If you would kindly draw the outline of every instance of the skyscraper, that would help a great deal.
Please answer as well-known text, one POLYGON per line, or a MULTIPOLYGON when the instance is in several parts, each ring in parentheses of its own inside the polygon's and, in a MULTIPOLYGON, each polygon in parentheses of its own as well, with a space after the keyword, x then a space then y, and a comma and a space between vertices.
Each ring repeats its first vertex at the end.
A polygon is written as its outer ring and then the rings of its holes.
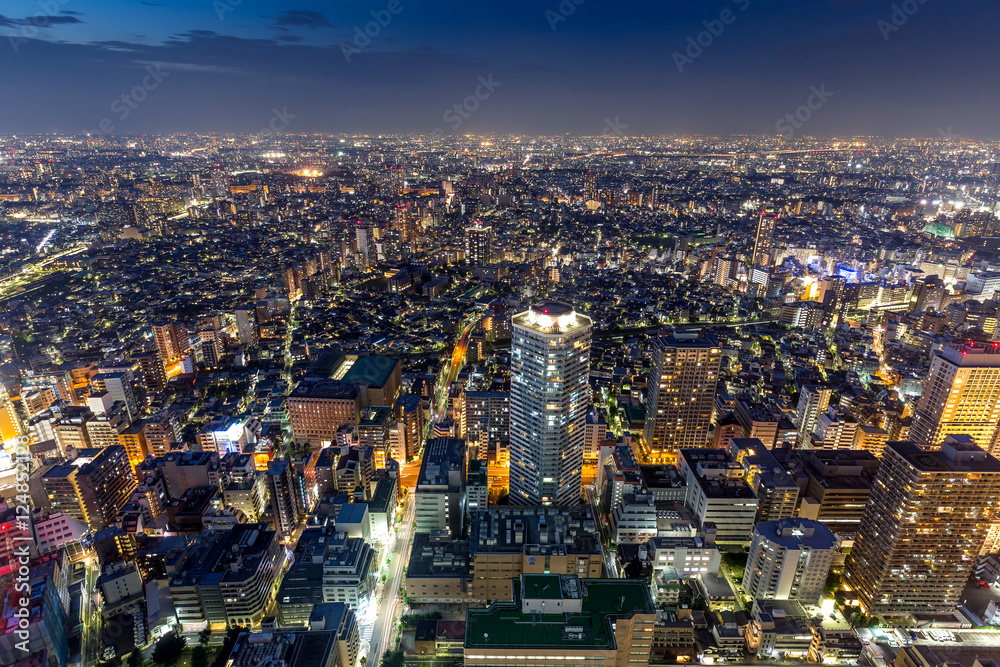
POLYGON ((673 458, 678 449, 703 447, 707 445, 709 427, 713 410, 721 358, 721 352, 716 339, 695 331, 675 331, 673 335, 656 337, 653 341, 653 367, 646 398, 646 417, 644 431, 644 439, 654 459, 673 458))
POLYGON ((916 409, 910 438, 921 444, 938 445, 948 434, 965 434, 971 436, 977 445, 993 454, 997 454, 996 436, 1000 419, 1000 343, 993 342, 985 345, 972 343, 945 347, 937 352, 931 364, 931 368, 916 409))
POLYGON ((773 244, 773 236, 776 219, 774 215, 765 211, 762 211, 758 222, 752 261, 752 265, 765 267, 771 265, 773 244))
POLYGON ((589 378, 592 323, 590 318, 576 312, 570 303, 544 301, 513 317, 511 363, 510 504, 553 504, 564 506, 578 504, 581 491, 581 471, 587 406, 590 398, 589 378))
POLYGON ((591 201, 596 201, 598 196, 596 181, 596 175, 592 172, 588 171, 585 175, 584 180, 584 202, 591 201))
POLYGON ((975 445, 968 436, 949 436, 939 449, 923 449, 912 442, 892 442, 887 444, 860 527, 857 540, 847 561, 847 581, 870 613, 952 612, 973 568, 990 524, 1000 513, 1000 462, 975 445))
POLYGON ((483 266, 489 264, 491 259, 491 251, 493 234, 491 226, 482 224, 480 220, 473 225, 466 228, 466 258, 468 263, 473 266, 483 266))

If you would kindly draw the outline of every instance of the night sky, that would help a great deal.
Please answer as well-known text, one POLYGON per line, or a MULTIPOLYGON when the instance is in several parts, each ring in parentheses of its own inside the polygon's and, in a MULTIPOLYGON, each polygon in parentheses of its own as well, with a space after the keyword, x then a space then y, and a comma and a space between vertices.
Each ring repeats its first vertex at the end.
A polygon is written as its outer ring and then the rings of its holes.
POLYGON ((294 0, 165 0, 161 3, 118 0, 4 0, 0 5, 0 133, 83 132, 97 129, 105 118, 121 134, 197 131, 246 132, 270 127, 291 132, 488 132, 548 134, 779 134, 784 115, 800 113, 794 136, 869 135, 934 137, 944 134, 983 138, 1000 138, 1000 4, 994 0, 762 0, 622 2, 599 0, 494 0, 463 3, 434 0, 378 0, 345 4, 294 0))

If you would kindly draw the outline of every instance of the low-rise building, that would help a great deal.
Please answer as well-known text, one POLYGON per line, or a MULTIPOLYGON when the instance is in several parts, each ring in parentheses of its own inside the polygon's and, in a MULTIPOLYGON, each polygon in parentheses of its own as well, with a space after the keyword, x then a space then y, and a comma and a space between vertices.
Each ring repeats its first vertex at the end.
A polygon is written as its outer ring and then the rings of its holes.
POLYGON ((470 549, 472 561, 473 583, 472 599, 477 601, 510 600, 513 594, 512 582, 522 574, 542 573, 573 574, 585 579, 601 577, 603 563, 603 555, 596 522, 590 507, 561 508, 541 506, 537 507, 494 507, 474 513, 470 530, 470 549))
POLYGON ((646 581, 617 579, 584 581, 574 575, 524 574, 517 580, 512 601, 495 603, 486 609, 472 609, 467 612, 464 658, 466 667, 484 667, 513 664, 531 666, 549 665, 557 658, 560 665, 592 666, 596 664, 642 667, 649 664, 656 613, 646 581))

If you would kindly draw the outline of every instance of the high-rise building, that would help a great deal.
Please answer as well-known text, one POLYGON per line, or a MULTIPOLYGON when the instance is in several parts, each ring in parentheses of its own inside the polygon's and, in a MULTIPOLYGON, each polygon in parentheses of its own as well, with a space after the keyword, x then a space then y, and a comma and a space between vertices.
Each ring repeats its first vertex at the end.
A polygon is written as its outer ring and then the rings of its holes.
POLYGON ((466 507, 465 494, 467 453, 464 440, 456 438, 434 438, 427 441, 415 490, 415 529, 419 532, 431 532, 437 530, 448 530, 453 539, 461 539, 466 507))
POLYGON ((721 353, 717 340, 695 331, 676 332, 669 336, 658 336, 653 341, 653 367, 646 398, 646 416, 644 428, 645 442, 654 459, 672 459, 679 449, 702 447, 707 445, 720 367, 721 353))
POLYGON ((575 311, 571 304, 553 301, 544 301, 513 317, 511 363, 510 503, 524 505, 554 504, 562 506, 578 504, 580 497, 586 413, 590 397, 589 375, 592 322, 590 318, 575 311))
POLYGON ((818 521, 798 518, 788 518, 777 521, 766 521, 755 524, 746 568, 744 589, 754 599, 797 600, 804 604, 814 605, 820 601, 833 559, 837 540, 828 528, 818 521))
POLYGON ((152 327, 155 344, 162 360, 166 363, 172 362, 181 356, 187 348, 186 341, 186 333, 173 322, 154 322, 152 327))
POLYGON ((949 433, 970 435, 978 446, 996 456, 997 452, 995 440, 1000 422, 1000 343, 977 344, 971 343, 961 345, 950 345, 936 352, 915 413, 910 435, 911 439, 921 444, 938 445, 949 433))
POLYGON ((394 406, 401 433, 401 446, 398 452, 392 454, 402 463, 410 460, 418 455, 422 441, 424 422, 420 396, 408 394, 397 399, 394 406))
POLYGON ((922 448, 913 442, 890 442, 886 446, 860 526, 857 540, 847 561, 847 581, 869 613, 904 614, 919 612, 952 612, 958 602, 992 522, 1000 515, 1000 462, 964 436, 948 436, 939 449, 922 448))
POLYGON ((88 522, 94 530, 104 530, 126 503, 137 485, 125 448, 120 445, 112 445, 99 450, 81 450, 78 457, 74 462, 55 466, 41 475, 43 488, 52 511, 62 513, 72 518, 88 522))
POLYGON ((809 445, 812 433, 816 430, 820 417, 827 411, 832 391, 827 387, 815 385, 807 385, 800 389, 799 399, 796 410, 796 421, 798 428, 798 438, 800 446, 809 445))
POLYGON ((491 259, 493 233, 491 225, 485 225, 480 221, 478 221, 471 226, 466 228, 466 259, 468 263, 473 266, 484 266, 489 264, 491 259))
POLYGON ((598 196, 596 178, 595 173, 588 171, 584 177, 584 190, 583 197, 585 203, 589 201, 597 201, 598 196))
POLYGON ((266 477, 271 503, 271 511, 276 531, 285 536, 290 535, 298 526, 300 517, 295 491, 296 476, 292 460, 287 458, 272 461, 268 468, 266 477))
POLYGON ((259 342, 260 338, 260 331, 256 308, 252 305, 247 305, 236 309, 235 316, 239 340, 242 345, 253 345, 259 342))
POLYGON ((131 361, 138 365, 141 376, 142 385, 147 394, 154 394, 163 391, 166 387, 166 378, 163 361, 158 352, 151 351, 133 355, 131 361))
POLYGON ((764 211, 762 211, 757 226, 752 263, 753 266, 761 266, 765 267, 771 265, 773 246, 773 238, 776 219, 774 215, 764 211))

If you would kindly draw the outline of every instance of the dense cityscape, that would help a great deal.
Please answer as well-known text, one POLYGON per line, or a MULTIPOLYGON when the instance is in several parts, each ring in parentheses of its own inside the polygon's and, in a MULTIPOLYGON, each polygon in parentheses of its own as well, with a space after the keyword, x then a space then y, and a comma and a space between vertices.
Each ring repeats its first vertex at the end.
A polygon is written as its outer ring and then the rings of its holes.
POLYGON ((0 137, 0 583, 3 587, 0 664, 20 666, 179 664, 229 666, 770 664, 988 666, 1000 652, 1000 239, 1000 147, 965 139, 564 136, 312 135, 258 134, 145 136, 25 135, 0 137))

